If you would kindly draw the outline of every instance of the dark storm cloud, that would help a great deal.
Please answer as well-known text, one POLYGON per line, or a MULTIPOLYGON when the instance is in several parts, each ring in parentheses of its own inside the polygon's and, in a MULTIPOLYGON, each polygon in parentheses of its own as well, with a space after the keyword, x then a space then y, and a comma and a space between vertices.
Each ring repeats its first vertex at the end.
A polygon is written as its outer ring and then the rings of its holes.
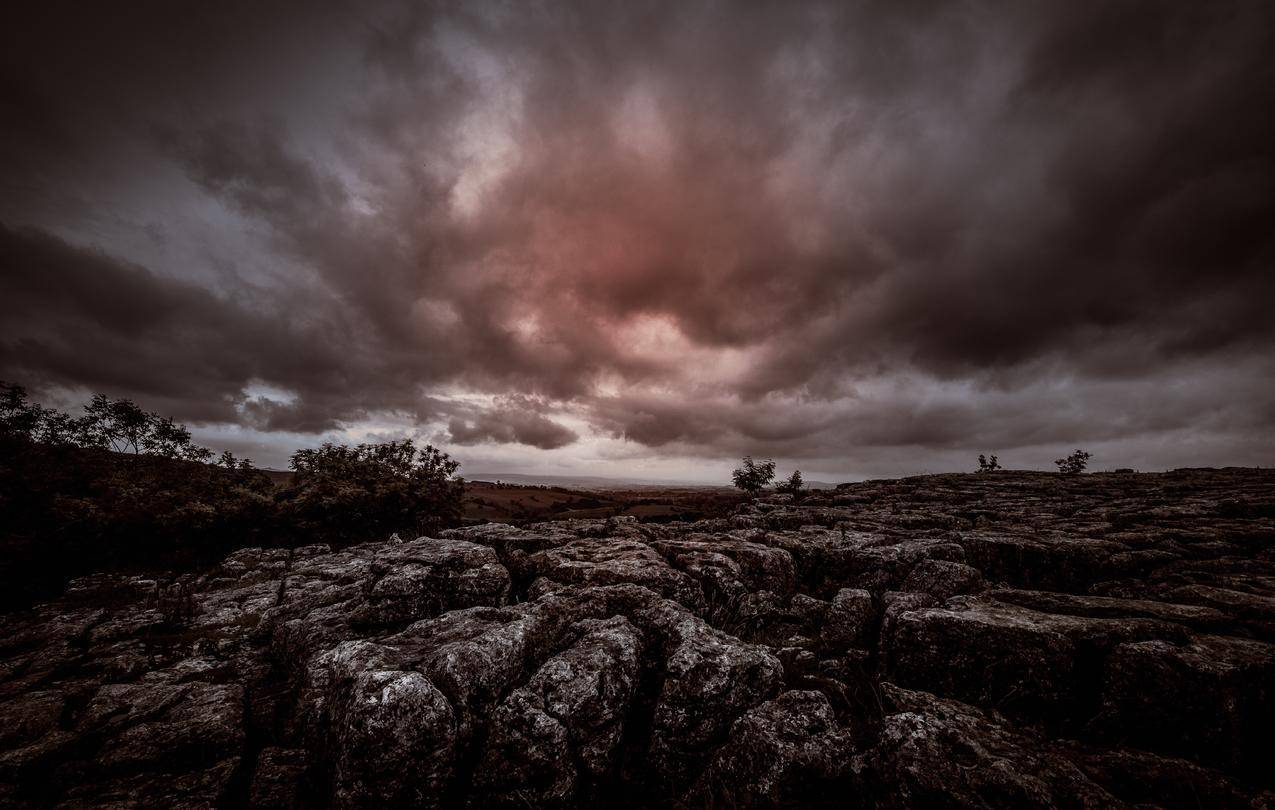
POLYGON ((233 421, 240 417, 235 410, 244 385, 255 379, 303 380, 316 371, 329 372, 343 363, 323 330, 290 323, 280 311, 263 310, 220 296, 189 282, 160 276, 97 251, 75 247, 58 238, 33 229, 17 230, 0 227, 0 312, 6 327, 0 353, 6 376, 39 385, 78 386, 145 397, 162 403, 179 418, 212 421, 233 421))
POLYGON ((460 445, 471 445, 485 442, 504 443, 519 443, 543 449, 554 449, 568 445, 580 438, 576 432, 551 420, 537 410, 542 404, 520 397, 508 398, 494 407, 455 417, 449 421, 447 439, 452 443, 460 445))
POLYGON ((838 458, 864 447, 934 448, 1043 446, 1083 440, 1143 442, 1191 428, 1236 440, 1270 430, 1275 394, 1263 378, 1272 346, 1275 244, 1274 14, 1265 3, 980 4, 700 4, 241 5, 189 19, 165 6, 128 11, 124 22, 49 11, 10 30, 0 103, 16 122, 0 141, 6 177, 0 218, 39 229, 5 230, 3 375, 159 397, 179 416, 316 434, 389 413, 445 428, 451 442, 566 447, 583 437, 555 419, 574 416, 604 436, 705 457, 759 450, 796 458, 838 458), (194 243, 192 220, 211 230, 211 270, 151 265, 101 212, 124 191, 142 211, 180 204, 195 214, 154 224, 169 242, 194 243))
POLYGON ((40 231, 0 229, 0 261, 6 269, 0 280, 0 309, 5 325, 5 340, 0 345, 6 374, 22 377, 29 375, 91 386, 132 387, 156 396, 189 398, 210 408, 209 417, 233 418, 225 398, 251 370, 242 366, 249 360, 254 339, 261 340, 260 323, 242 315, 201 287, 156 277, 146 270, 90 250, 77 248, 40 231), (232 387, 223 387, 227 371, 232 387))

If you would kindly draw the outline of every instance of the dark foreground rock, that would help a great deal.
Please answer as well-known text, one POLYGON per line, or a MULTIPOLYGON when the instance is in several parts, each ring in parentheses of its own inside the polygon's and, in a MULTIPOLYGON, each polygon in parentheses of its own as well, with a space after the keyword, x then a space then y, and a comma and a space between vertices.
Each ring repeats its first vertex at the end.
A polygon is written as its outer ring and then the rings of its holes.
POLYGON ((334 552, 324 547, 241 550, 207 573, 155 578, 98 575, 75 581, 62 599, 0 620, 0 805, 7 807, 593 807, 1268 807, 1275 791, 1275 474, 1233 470, 1064 477, 1040 474, 941 476, 854 485, 804 498, 764 498, 726 519, 659 526, 620 519, 467 528, 405 542, 394 538, 334 552))

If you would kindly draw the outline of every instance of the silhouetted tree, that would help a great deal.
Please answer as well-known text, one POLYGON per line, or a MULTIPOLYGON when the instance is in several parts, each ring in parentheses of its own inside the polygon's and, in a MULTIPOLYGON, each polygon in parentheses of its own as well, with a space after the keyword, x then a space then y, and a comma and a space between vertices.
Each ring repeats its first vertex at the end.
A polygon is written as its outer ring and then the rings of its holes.
POLYGON ((248 458, 239 458, 233 455, 233 453, 228 450, 223 452, 216 462, 216 464, 229 470, 248 471, 256 469, 248 458))
POLYGON ((799 470, 795 470, 790 476, 776 486, 777 491, 793 495, 795 497, 800 495, 804 488, 804 481, 799 470))
POLYGON ((1078 449, 1071 454, 1061 459, 1054 461, 1061 473, 1071 475, 1078 474, 1084 471, 1091 456, 1089 452, 1083 451, 1078 449))
POLYGON ((775 462, 771 460, 756 463, 751 456, 745 456, 742 460, 742 466, 733 470, 733 482, 736 487, 746 492, 753 497, 764 488, 773 480, 775 473, 775 462))
POLYGON ((149 454, 172 458, 185 458, 191 451, 193 445, 189 429, 182 425, 176 423, 170 418, 149 414, 147 420, 146 429, 141 442, 143 451, 149 454))
POLYGON ((57 410, 43 407, 28 400, 26 390, 19 385, 0 382, 0 435, 18 437, 42 444, 88 446, 92 443, 86 440, 87 418, 77 419, 57 410))
POLYGON ((1001 469, 997 456, 993 454, 990 458, 980 453, 978 457, 978 472, 983 473, 995 471, 1001 469))
POLYGON ((84 427, 82 421, 62 412, 51 409, 45 409, 36 430, 31 434, 31 439, 44 444, 58 446, 79 445, 81 441, 84 427))
POLYGON ((96 395, 84 409, 86 414, 80 418, 27 401, 26 391, 21 386, 0 382, 0 434, 20 436, 40 444, 91 447, 206 463, 213 456, 211 451, 193 443, 189 429, 169 418, 145 411, 128 399, 112 400, 104 395, 96 395))
POLYGON ((20 385, 0 381, 0 433, 8 435, 29 436, 38 429, 42 416, 42 409, 37 405, 28 401, 26 390, 20 385))
POLYGON ((151 427, 150 415, 130 400, 123 399, 113 400, 99 393, 85 406, 84 443, 121 452, 131 451, 135 454, 141 452, 151 427))

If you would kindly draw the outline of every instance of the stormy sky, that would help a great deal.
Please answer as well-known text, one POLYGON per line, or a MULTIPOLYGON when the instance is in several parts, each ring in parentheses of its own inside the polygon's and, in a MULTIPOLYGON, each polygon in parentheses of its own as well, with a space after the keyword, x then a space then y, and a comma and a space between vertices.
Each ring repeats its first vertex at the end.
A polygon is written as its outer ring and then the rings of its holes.
POLYGON ((722 481, 742 453, 771 457, 823 480, 970 469, 978 452, 996 452, 1005 466, 1049 468, 1062 451, 1089 449, 1096 469, 1275 463, 1275 6, 1265 2, 498 3, 164 2, 25 4, 0 32, 0 378, 23 384, 45 403, 73 407, 100 390, 190 423, 201 442, 283 468, 292 449, 325 441, 411 436, 448 448, 466 469, 722 481))

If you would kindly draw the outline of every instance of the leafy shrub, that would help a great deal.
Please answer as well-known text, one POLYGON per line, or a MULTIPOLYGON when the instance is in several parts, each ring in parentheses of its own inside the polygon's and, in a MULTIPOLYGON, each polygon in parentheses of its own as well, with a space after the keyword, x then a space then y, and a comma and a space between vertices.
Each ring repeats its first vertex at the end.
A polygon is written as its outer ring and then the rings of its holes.
POLYGON ((1079 474, 1084 471, 1091 456, 1090 452, 1083 451, 1078 449, 1071 454, 1061 459, 1055 461, 1060 473, 1071 475, 1079 474))
POLYGON ((795 498, 799 498, 803 494, 804 488, 804 480, 799 470, 794 470, 791 476, 776 486, 778 492, 790 494, 795 498))
POLYGON ((430 445, 418 449, 410 439, 380 444, 360 444, 354 447, 326 443, 321 448, 300 450, 292 456, 290 467, 295 471, 292 487, 279 495, 281 514, 295 531, 326 537, 356 534, 369 539, 395 532, 414 535, 432 533, 459 520, 465 483, 453 477, 460 464, 430 445))
POLYGON ((733 481, 735 486, 753 497, 764 488, 775 478, 775 461, 755 462, 751 456, 745 456, 742 461, 742 466, 733 470, 733 481))

